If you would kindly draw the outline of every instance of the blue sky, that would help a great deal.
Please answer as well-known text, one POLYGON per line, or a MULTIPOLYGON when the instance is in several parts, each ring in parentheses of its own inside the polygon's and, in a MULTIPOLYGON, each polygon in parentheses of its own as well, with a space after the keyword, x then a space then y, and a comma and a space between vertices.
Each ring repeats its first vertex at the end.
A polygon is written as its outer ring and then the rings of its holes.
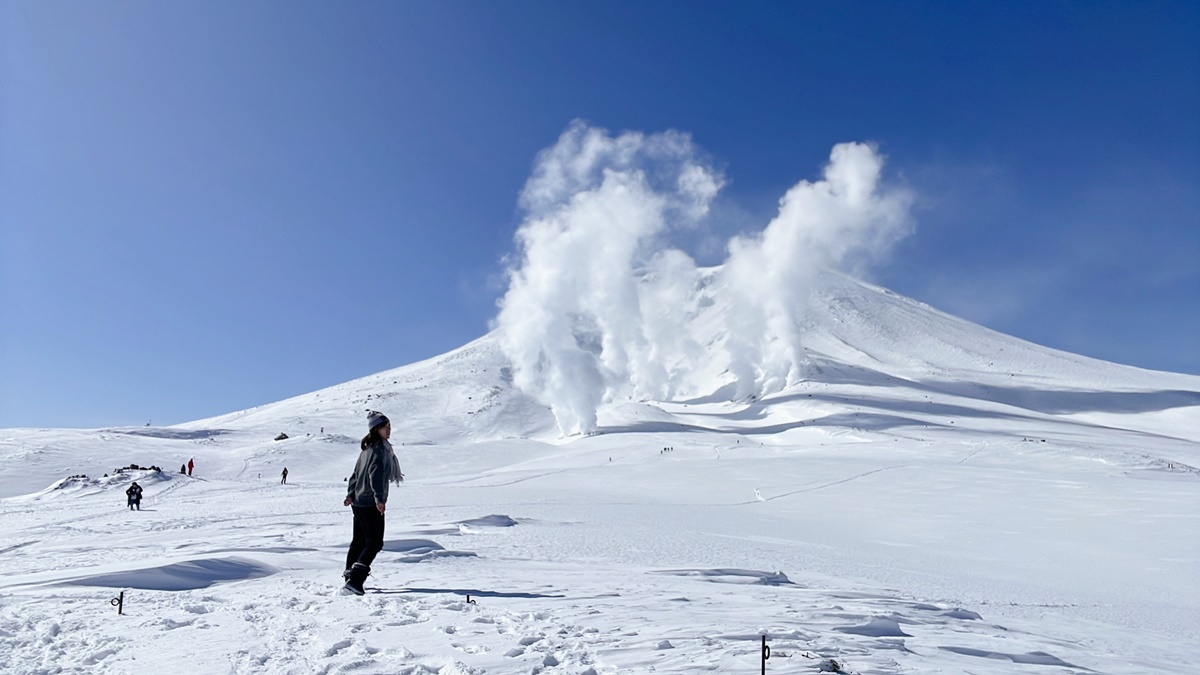
POLYGON ((576 118, 609 130, 686 131, 726 174, 723 207, 710 227, 724 236, 766 225, 787 187, 817 176, 836 142, 869 140, 888 157, 887 175, 917 193, 916 230, 873 275, 876 282, 960 316, 1044 345, 1142 367, 1200 374, 1200 5, 1188 2, 840 2, 836 3, 630 2, 9 2, 0 5, 0 427, 170 424, 258 405, 443 353, 487 332, 519 218, 517 198, 536 157, 576 118))

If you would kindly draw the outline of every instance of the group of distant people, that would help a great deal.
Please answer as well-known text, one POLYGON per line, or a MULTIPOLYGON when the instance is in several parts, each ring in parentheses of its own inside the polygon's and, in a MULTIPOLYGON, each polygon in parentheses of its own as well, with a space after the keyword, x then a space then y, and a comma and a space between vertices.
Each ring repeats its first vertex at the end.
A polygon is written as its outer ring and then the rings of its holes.
MULTIPOLYGON (((143 495, 144 489, 134 480, 125 493, 127 496, 127 505, 130 510, 136 510, 140 511, 140 505, 143 495)), ((194 466, 194 458, 190 458, 187 463, 181 466, 180 473, 191 476, 194 466)), ((158 467, 149 467, 152 469, 158 470, 158 467)))
MULTIPOLYGON (((140 510, 140 504, 143 494, 143 489, 135 480, 126 491, 127 499, 127 504, 130 510, 140 510)), ((195 465, 194 458, 190 458, 185 464, 181 465, 180 474, 189 476, 193 475, 195 465)), ((281 474, 281 484, 287 484, 288 470, 285 466, 281 474)))
MULTIPOLYGON (((360 442, 360 452, 353 471, 347 481, 348 485, 343 505, 351 507, 353 515, 353 531, 343 575, 346 590, 358 595, 364 595, 364 583, 370 573, 370 566, 383 546, 387 505, 390 483, 400 484, 404 479, 396 454, 390 442, 391 424, 386 415, 372 411, 368 413, 368 432, 360 442)), ((143 489, 135 480, 126 491, 129 510, 140 510, 143 489)), ((180 468, 180 473, 189 476, 193 474, 195 464, 192 458, 180 468)), ((285 466, 281 473, 281 484, 286 484, 289 472, 285 466)))
MULTIPOLYGON (((140 511, 140 502, 142 500, 144 489, 134 480, 125 493, 127 496, 127 505, 130 510, 136 510, 140 511)), ((187 462, 181 466, 180 474, 191 476, 194 469, 194 458, 190 458, 187 462)), ((158 469, 158 467, 150 467, 153 469, 158 469)))

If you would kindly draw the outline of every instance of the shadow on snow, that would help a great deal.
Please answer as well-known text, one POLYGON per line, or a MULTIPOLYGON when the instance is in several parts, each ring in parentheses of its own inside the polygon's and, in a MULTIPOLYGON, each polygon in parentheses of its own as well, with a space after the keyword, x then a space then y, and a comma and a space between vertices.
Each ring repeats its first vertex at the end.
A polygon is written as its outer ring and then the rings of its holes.
POLYGON ((425 588, 405 588, 394 590, 369 590, 368 593, 389 594, 451 594, 463 596, 477 597, 534 599, 541 598, 562 598, 567 596, 559 594, 546 594, 522 592, 510 592, 486 591, 477 589, 425 588))

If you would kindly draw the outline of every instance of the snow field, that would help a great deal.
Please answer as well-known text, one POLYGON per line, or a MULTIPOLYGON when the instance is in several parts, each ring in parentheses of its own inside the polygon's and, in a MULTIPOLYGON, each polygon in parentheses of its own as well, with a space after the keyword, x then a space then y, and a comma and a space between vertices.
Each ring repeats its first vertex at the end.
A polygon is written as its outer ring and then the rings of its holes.
POLYGON ((1049 350, 981 328, 861 282, 834 275, 824 279, 805 318, 805 379, 771 396, 734 401, 722 352, 725 298, 700 298, 692 333, 713 352, 696 367, 702 391, 670 401, 613 400, 600 407, 596 435, 559 438, 551 411, 517 390, 493 333, 445 355, 279 402, 168 428, 0 430, 0 671, 7 673, 521 673, 570 674, 758 672, 763 634, 773 650, 767 673, 829 672, 833 660, 855 674, 1143 673, 1193 675, 1200 665, 1200 377, 1133 369, 1049 350), (385 544, 362 598, 339 591, 352 518, 341 504, 368 408, 387 412, 407 481, 392 490, 385 544), (146 488, 141 512, 127 510, 123 491, 134 478, 146 488), (133 462, 166 470, 112 472, 133 462), (197 460, 194 477, 176 473, 189 458, 197 460), (125 615, 108 603, 124 590, 125 615))

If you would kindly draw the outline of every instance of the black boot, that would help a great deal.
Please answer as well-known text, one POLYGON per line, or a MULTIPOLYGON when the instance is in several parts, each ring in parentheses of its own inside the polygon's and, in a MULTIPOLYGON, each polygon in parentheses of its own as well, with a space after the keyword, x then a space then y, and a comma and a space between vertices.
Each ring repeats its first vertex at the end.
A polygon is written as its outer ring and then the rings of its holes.
POLYGON ((348 578, 344 588, 349 591, 357 595, 363 595, 365 592, 363 585, 370 572, 370 567, 361 563, 354 563, 351 568, 347 573, 348 578))

